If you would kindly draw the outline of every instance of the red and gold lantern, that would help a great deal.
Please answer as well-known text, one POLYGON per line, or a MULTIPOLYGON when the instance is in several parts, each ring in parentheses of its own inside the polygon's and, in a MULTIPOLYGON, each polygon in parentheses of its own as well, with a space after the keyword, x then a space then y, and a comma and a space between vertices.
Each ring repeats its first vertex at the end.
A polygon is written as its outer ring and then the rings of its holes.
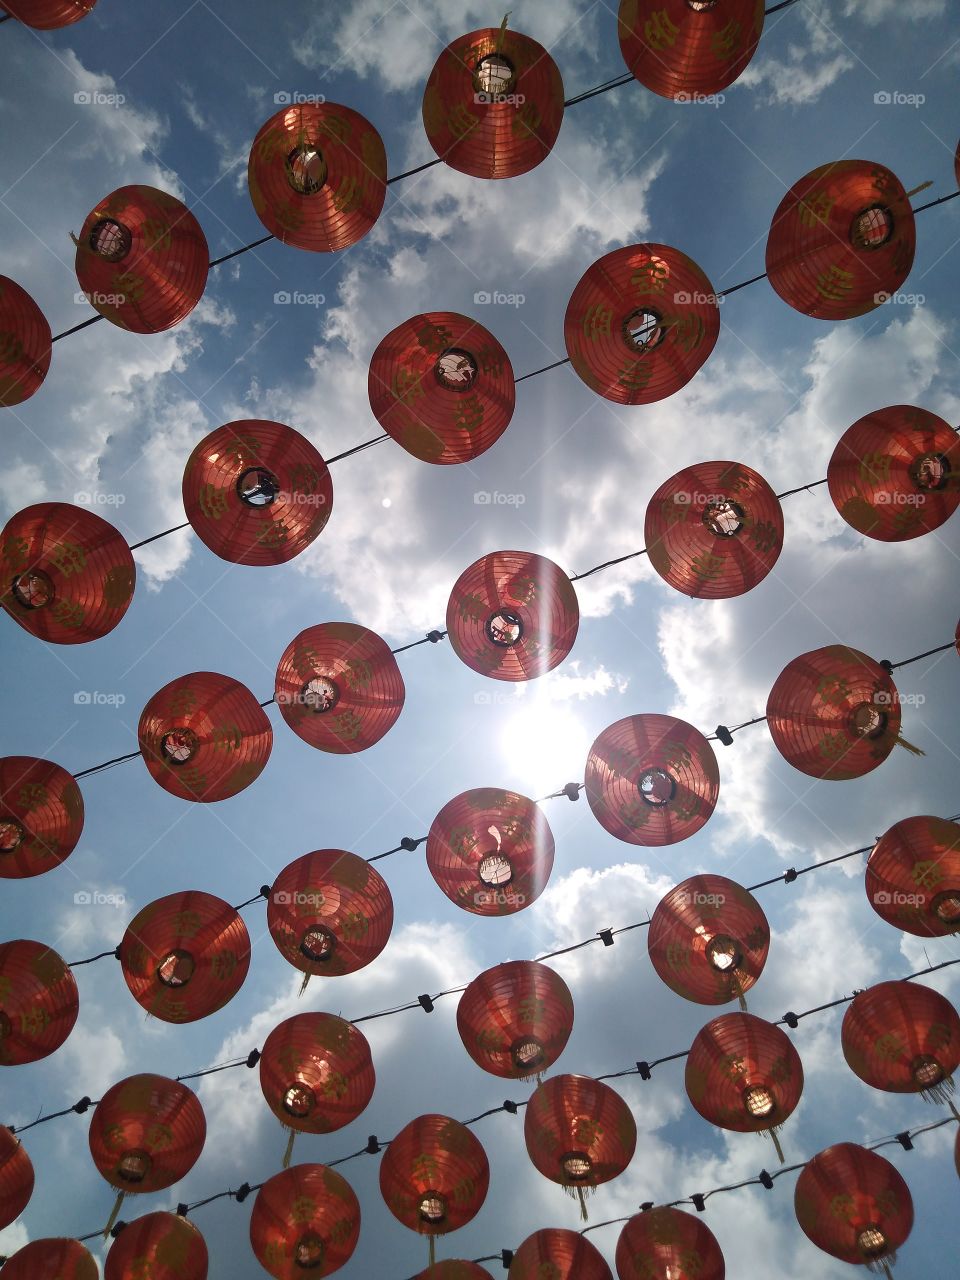
POLYGON ((960 1063, 960 1017, 952 1004, 937 991, 911 981, 900 980, 879 983, 856 995, 846 1011, 841 1028, 841 1042, 846 1063, 858 1077, 873 1088, 896 1093, 922 1093, 927 1100, 948 1101, 953 1091, 952 1075, 960 1063))
POLYGON ((34 1188, 34 1171, 29 1157, 20 1140, 5 1126, 0 1126, 0 1230, 16 1220, 29 1202, 34 1188))
POLYGON ((9 4, 5 0, 4 7, 8 13, 30 27, 41 30, 49 30, 62 28, 77 22, 91 12, 97 0, 9 0, 9 4))
POLYGON ((509 1269, 508 1280, 542 1280, 545 1276, 552 1280, 612 1280, 611 1269, 593 1244, 577 1232, 564 1229, 542 1229, 527 1237, 515 1252, 509 1269))
POLYGON ((896 822, 876 843, 867 860, 865 886, 868 901, 879 916, 895 927, 919 936, 945 936, 960 930, 960 824, 934 816, 915 816, 896 822))
POLYGON ((354 1253, 360 1232, 360 1205, 350 1184, 336 1171, 319 1164, 300 1164, 277 1174, 263 1184, 255 1200, 250 1223, 250 1240, 253 1251, 261 1265, 277 1280, 302 1280, 305 1270, 318 1278, 330 1275, 344 1265, 354 1253))
POLYGON ((81 792, 72 775, 53 762, 31 757, 10 756, 0 759, 0 878, 27 878, 45 873, 62 863, 75 848, 83 828, 84 810, 81 792))
POLYGON ((619 7, 618 36, 624 61, 635 78, 654 92, 682 103, 718 94, 740 76, 756 52, 764 24, 764 0, 654 0, 622 0, 619 7))
POLYGON ((431 1265, 434 1238, 458 1229, 472 1220, 483 1205, 489 1185, 489 1165, 483 1146, 469 1129, 457 1121, 439 1114, 426 1114, 408 1123, 390 1143, 382 1157, 379 1182, 382 1196, 391 1213, 407 1228, 431 1237, 431 1265))
POLYGON ((717 1240, 700 1217, 665 1205, 632 1217, 623 1229, 617 1243, 615 1263, 619 1280, 725 1280, 725 1262, 717 1240))
POLYGON ((514 961, 498 965, 478 975, 463 992, 457 1010, 457 1028, 464 1046, 476 1065, 492 1074, 506 1079, 521 1079, 545 1071, 555 1063, 566 1045, 573 1026, 574 1008, 569 988, 561 977, 546 965, 532 961, 514 961))
POLYGON ((39 942, 23 939, 0 944, 0 1065, 9 1066, 37 1061, 55 1052, 68 1038, 77 1020, 79 1009, 77 985, 71 971, 58 954, 39 942))
POLYGON ((29 1242, 6 1260, 2 1266, 5 1273, 4 1280, 99 1280, 99 1269, 95 1260, 85 1246, 75 1239, 57 1238, 44 1238, 29 1242))
POLYGON ((188 1280, 208 1280, 208 1251, 203 1235, 191 1221, 174 1213, 153 1212, 126 1224, 111 1246, 105 1261, 104 1280, 188 1280))
POLYGON ((33 396, 43 382, 49 369, 52 351, 50 326, 34 299, 14 281, 0 274, 0 406, 11 406, 19 404, 33 396))

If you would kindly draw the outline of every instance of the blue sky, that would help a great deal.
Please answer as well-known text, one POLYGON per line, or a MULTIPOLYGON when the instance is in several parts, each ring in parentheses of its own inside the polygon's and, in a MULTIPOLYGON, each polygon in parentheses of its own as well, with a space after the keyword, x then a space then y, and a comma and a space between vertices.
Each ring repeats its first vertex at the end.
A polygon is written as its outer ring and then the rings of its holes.
MULTIPOLYGON (((182 521, 181 474, 193 444, 220 423, 247 416, 290 422, 328 456, 379 433, 366 401, 367 362, 382 336, 413 313, 444 309, 476 316, 505 344, 518 375, 562 358, 565 303, 587 265, 612 248, 649 239, 682 248, 721 290, 762 272, 766 231, 784 191, 812 167, 847 156, 886 163, 909 188, 931 179, 926 200, 952 191, 958 37, 944 0, 803 0, 769 21, 755 61, 718 107, 670 104, 633 83, 568 111, 553 155, 525 177, 487 184, 440 166, 389 189, 381 221, 361 243, 333 258, 268 244, 213 272, 199 308, 179 329, 144 339, 101 323, 57 345, 47 383, 31 402, 3 413, 2 517, 31 503, 90 494, 132 543, 182 521), (275 304, 282 291, 324 295, 322 306, 275 304), (475 293, 522 294, 517 306, 475 304, 475 293), (874 101, 882 93, 924 97, 918 106, 874 101)), ((724 302, 716 351, 684 392, 653 406, 621 408, 597 398, 565 367, 521 384, 512 426, 491 451, 467 467, 428 467, 389 442, 334 466, 334 513, 319 540, 291 565, 261 569, 225 565, 185 530, 138 552, 138 592, 122 625, 92 646, 48 647, 2 618, 3 754, 43 755, 75 771, 135 749, 139 711, 156 689, 189 670, 221 670, 269 698, 278 657, 295 634, 316 622, 355 619, 399 646, 442 624, 449 587, 477 556, 508 546, 543 553, 572 573, 642 546, 646 500, 673 471, 709 458, 746 462, 780 491, 823 477, 837 438, 860 415, 892 403, 916 404, 957 422, 957 202, 921 215, 908 301, 833 327, 791 312, 763 281, 724 302), (478 504, 476 494, 497 492, 523 501, 478 504), (113 703, 77 704, 79 692, 107 694, 113 703)), ((134 912, 167 892, 196 887, 240 903, 303 852, 338 846, 368 857, 422 834, 449 798, 474 786, 509 786, 535 798, 581 777, 588 746, 604 726, 637 711, 680 715, 706 732, 762 714, 770 684, 795 654, 838 641, 895 661, 947 642, 957 626, 958 522, 901 546, 867 541, 843 524, 823 488, 785 500, 784 554, 761 586, 733 602, 694 602, 669 590, 641 557, 577 585, 583 622, 571 658, 552 675, 517 689, 475 676, 444 643, 400 656, 408 700, 398 723, 376 747, 351 759, 317 753, 293 735, 273 710, 274 754, 259 781, 229 802, 191 806, 164 793, 136 760, 83 782, 87 819, 80 846, 60 869, 32 881, 3 881, 3 936, 42 939, 71 961, 116 945, 134 912), (123 898, 122 905, 74 905, 79 891, 123 898)), ((184 3, 153 7, 101 0, 90 18, 42 36, 10 21, 1 28, 0 269, 33 294, 57 332, 81 321, 70 236, 101 196, 129 182, 159 185, 184 199, 202 223, 214 258, 264 234, 245 189, 248 147, 281 92, 322 93, 361 112, 382 132, 392 175, 432 159, 419 114, 423 85, 444 43, 503 15, 477 6, 367 0, 345 6, 184 3), (74 102, 93 93, 124 96, 121 105, 74 102)), ((80 1022, 52 1058, 4 1072, 5 1122, 19 1125, 144 1069, 179 1075, 246 1053, 298 1008, 361 1016, 468 980, 481 970, 643 919, 670 886, 702 870, 750 883, 864 844, 907 815, 957 811, 957 654, 949 652, 899 672, 900 691, 926 700, 905 708, 904 732, 927 756, 899 752, 858 782, 814 782, 783 763, 761 724, 720 749, 720 805, 697 837, 657 851, 630 847, 605 834, 583 801, 544 806, 558 845, 551 885, 532 908, 501 921, 466 917, 428 876, 422 850, 379 863, 395 898, 396 930, 380 960, 356 976, 311 983, 306 997, 267 934, 261 906, 245 910, 254 952, 246 985, 221 1012, 187 1027, 145 1021, 111 959, 79 969, 80 1022)), ((955 940, 921 941, 889 930, 867 906, 857 859, 762 892, 774 943, 750 1010, 771 1020, 960 954, 955 940)), ((530 1091, 483 1074, 460 1046, 453 999, 366 1025, 379 1081, 369 1110, 338 1135, 297 1140, 298 1160, 335 1159, 431 1110, 463 1118, 530 1091)), ((712 1011, 683 1003, 656 980, 639 931, 556 962, 575 998, 576 1027, 556 1070, 600 1074, 686 1048, 712 1011)), ((751 1176, 776 1157, 757 1138, 714 1131, 691 1109, 677 1065, 621 1083, 641 1133, 633 1165, 590 1202, 597 1221, 751 1176)), ((920 1100, 873 1093, 849 1073, 839 1050, 840 1011, 808 1019, 792 1036, 806 1067, 805 1096, 782 1136, 789 1162, 837 1141, 872 1141, 935 1116, 920 1100)), ((285 1139, 244 1069, 200 1083, 210 1131, 201 1161, 178 1187, 127 1208, 127 1217, 265 1178, 278 1169, 285 1139)), ((499 1115, 476 1126, 492 1164, 491 1193, 476 1221, 442 1243, 441 1256, 472 1258, 514 1246, 539 1226, 578 1226, 577 1207, 529 1166, 519 1117, 499 1115)), ((68 1116, 26 1134, 38 1187, 20 1223, 0 1234, 4 1253, 38 1236, 88 1233, 106 1220, 112 1196, 88 1159, 85 1118, 68 1116)), ((823 1280, 849 1274, 808 1243, 793 1219, 791 1177, 771 1195, 752 1189, 711 1200, 707 1217, 733 1274, 823 1280)), ((510 24, 551 48, 570 96, 622 72, 613 9, 579 0, 515 7, 510 24)), ((946 1275, 941 1223, 957 1202, 950 1129, 892 1156, 913 1190, 918 1222, 902 1254, 904 1274, 946 1275)), ((375 1157, 343 1166, 364 1210, 359 1248, 342 1276, 409 1276, 426 1264, 426 1244, 395 1222, 379 1197, 375 1157)), ((196 1212, 216 1280, 265 1276, 247 1246, 249 1206, 223 1201, 196 1212)), ((590 1235, 612 1261, 617 1230, 590 1235)), ((958 982, 949 969, 934 984, 957 1002, 958 982)))

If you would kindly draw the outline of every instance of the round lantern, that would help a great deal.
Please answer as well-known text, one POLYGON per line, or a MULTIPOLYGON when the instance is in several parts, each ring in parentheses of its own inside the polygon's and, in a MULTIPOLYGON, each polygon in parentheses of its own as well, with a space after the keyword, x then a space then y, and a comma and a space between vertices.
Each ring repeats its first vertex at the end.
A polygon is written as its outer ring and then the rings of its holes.
POLYGON ((391 1213, 407 1228, 431 1237, 431 1264, 434 1237, 459 1229, 474 1218, 484 1203, 489 1185, 489 1165, 483 1146, 472 1132, 459 1122, 439 1114, 426 1114, 408 1123, 390 1143, 382 1158, 379 1177, 381 1193, 391 1213))
POLYGON ((586 763, 585 786, 587 798, 595 817, 609 833, 631 844, 657 846, 675 843, 696 833, 714 812, 719 790, 719 772, 716 757, 706 738, 695 727, 672 717, 650 713, 623 718, 604 730, 593 743, 586 763))
POLYGON ((484 1070, 502 1078, 521 1079, 545 1071, 555 1063, 566 1045, 573 1026, 574 1010, 572 997, 565 981, 546 965, 532 961, 513 961, 496 966, 482 973, 469 984, 461 997, 457 1011, 457 1028, 464 1046, 475 1063, 484 1070))
POLYGON ((774 684, 768 697, 766 712, 768 726, 777 750, 791 765, 811 777, 833 780, 847 780, 868 774, 886 759, 899 739, 901 712, 898 691, 888 671, 864 653, 846 646, 832 645, 802 654, 788 663, 774 684))
POLYGON ((690 102, 719 93, 739 77, 756 52, 764 24, 764 0, 635 0, 620 0, 618 34, 623 59, 634 77, 652 91, 680 102, 690 102))
POLYGON ((916 816, 896 822, 876 843, 867 860, 865 886, 868 901, 879 916, 895 927, 920 936, 945 936, 960 930, 960 824, 934 816, 916 816))
POLYGON ((459 577, 452 590, 447 607, 446 624, 450 643, 458 657, 472 670, 500 681, 522 681, 535 678, 555 668, 571 651, 579 628, 579 607, 575 591, 567 575, 551 561, 533 553, 502 551, 489 554, 472 563, 459 577))
POLYGON ((856 421, 839 440, 828 467, 828 486, 833 503, 844 520, 861 534, 886 542, 910 540, 941 526, 960 505, 960 438, 942 418, 914 406, 898 405, 876 411, 856 421))
POLYGON ((132 599, 135 585, 135 566, 130 550, 118 531, 94 512, 64 503, 41 503, 25 508, 11 517, 0 536, 0 604, 25 630, 45 641, 63 644, 83 643, 105 636, 121 621, 132 599))
POLYGON ((564 93, 561 75, 552 57, 540 44, 526 36, 506 28, 506 18, 502 26, 469 32, 446 47, 434 66, 425 89, 422 108, 424 126, 429 143, 442 161, 460 172, 479 178, 508 178, 528 172, 544 160, 555 144, 564 113, 564 93))
POLYGON ((685 386, 706 361, 716 343, 720 326, 718 299, 708 278, 692 260, 675 248, 655 243, 628 246, 611 252, 592 264, 580 279, 568 303, 564 323, 566 350, 576 373, 595 393, 621 404, 644 404, 662 400, 685 386))
POLYGON ((245 981, 250 961, 250 937, 241 916, 230 904, 203 891, 187 891, 166 896, 144 907, 127 927, 118 952, 125 982, 138 1003, 152 1015, 168 1023, 191 1022, 212 1014, 232 999, 245 981))
POLYGON ((489 1271, 475 1263, 463 1260, 445 1260, 434 1264, 418 1275, 416 1280, 493 1280, 489 1271))
POLYGON ((864 315, 882 304, 903 284, 912 266, 916 242, 914 216, 906 191, 893 173, 882 165, 860 160, 844 160, 812 170, 789 190, 774 215, 766 250, 766 269, 772 287, 788 305, 805 315, 818 319, 839 320, 864 315))
POLYGON ((700 1217, 665 1205, 632 1217, 622 1230, 616 1248, 615 1263, 619 1280, 725 1280, 725 1262, 716 1238, 700 1217))
POLYGON ((564 1280, 612 1280, 611 1272, 605 1260, 593 1244, 577 1232, 564 1229, 542 1229, 527 1237, 515 1252, 509 1269, 508 1280, 564 1280))
POLYGON ((149 186, 137 185, 119 188, 99 203, 86 218, 76 243, 76 274, 81 287, 94 309, 116 326, 141 334, 165 331, 182 321, 196 306, 205 290, 210 252, 203 232, 195 216, 177 198, 149 186))
POLYGON ((719 875, 702 875, 689 878, 666 894, 655 909, 648 930, 648 954, 659 977, 677 994, 698 1004, 716 1005, 739 999, 742 1005, 744 993, 756 983, 766 962, 771 932, 759 903, 744 887, 719 875))
POLYGON ((380 134, 363 116, 343 105, 327 103, 284 106, 262 126, 253 143, 248 164, 248 183, 254 209, 267 230, 282 242, 306 250, 325 252, 337 251, 355 243, 370 231, 381 213, 386 193, 386 155, 380 134))
POLYGON ((326 463, 311 443, 293 428, 277 422, 255 419, 232 421, 216 429, 196 445, 187 463, 183 478, 183 500, 188 520, 206 547, 226 561, 250 565, 274 565, 291 560, 313 542, 329 520, 333 499, 332 482, 326 463))
POLYGON ((3 1265, 4 1280, 99 1280, 99 1271, 96 1261, 84 1245, 75 1239, 55 1238, 44 1238, 30 1242, 7 1259, 3 1265))
POLYGON ((31 757, 10 756, 0 759, 0 878, 25 878, 43 874, 62 863, 75 848, 83 828, 84 809, 81 791, 72 776, 53 762, 31 757))
POLYGON ((384 949, 393 926, 393 903, 389 888, 375 868, 354 854, 333 848, 312 852, 290 863, 277 877, 267 902, 267 924, 272 937, 287 961, 307 975, 340 976, 360 970, 374 960, 384 949))
POLYGON ((5 1126, 0 1126, 0 1229, 4 1228, 17 1219, 30 1200, 34 1186, 34 1171, 29 1157, 20 1140, 5 1126))
POLYGON ((138 727, 139 746, 149 773, 160 786, 175 796, 191 801, 212 802, 232 797, 250 785, 261 773, 271 753, 273 733, 269 720, 252 693, 243 685, 229 677, 214 672, 197 672, 176 678, 158 691, 148 702, 141 715, 138 727))
POLYGON ((27 940, 17 940, 0 944, 0 1065, 11 1066, 37 1061, 55 1052, 71 1033, 78 1017, 79 1001, 77 985, 71 971, 58 954, 39 942, 27 940))
POLYGON ((705 599, 728 599, 749 591, 766 577, 779 557, 783 543, 783 515, 777 496, 762 477, 745 465, 728 462, 710 462, 683 469, 661 485, 651 498, 646 511, 644 536, 649 563, 669 585, 689 596, 705 599))
POLYGON ((372 355, 368 377, 368 391, 371 408, 380 425, 407 451, 426 463, 459 464, 479 457, 499 439, 511 421, 515 405, 514 373, 507 352, 487 329, 468 317, 452 312, 431 312, 412 317, 384 337, 372 355))
POLYGON ((43 382, 49 369, 52 351, 50 326, 34 299, 14 281, 0 274, 0 406, 11 406, 19 404, 31 397, 43 382))
POLYGON ((951 1003, 937 991, 910 981, 900 980, 879 983, 856 995, 846 1011, 841 1028, 841 1041, 845 1059, 853 1072, 868 1085, 888 1092, 903 1093, 922 1093, 928 1100, 947 1101, 953 1090, 952 1074, 960 1063, 960 1017, 951 1003))
POLYGON ((4 9, 15 18, 34 29, 47 30, 58 29, 75 23, 92 11, 97 0, 4 0, 4 9))
POLYGON ((319 1164, 301 1164, 280 1172, 265 1182, 257 1194, 250 1220, 250 1239, 253 1251, 261 1265, 277 1280, 301 1280, 305 1272, 317 1277, 330 1275, 344 1265, 354 1253, 360 1232, 360 1205, 349 1183, 336 1171, 319 1164))
POLYGON ((826 1253, 848 1263, 866 1265, 890 1275, 888 1265, 895 1261, 896 1251, 908 1237, 913 1224, 913 1202, 907 1185, 895 1167, 883 1157, 856 1144, 840 1143, 826 1149, 811 1159, 800 1173, 795 1190, 795 1212, 801 1228, 811 1241, 826 1253))
POLYGON ((319 624, 303 631, 285 648, 278 665, 275 683, 275 699, 283 719, 295 733, 312 747, 338 754, 347 754, 365 750, 379 741, 397 721, 404 705, 405 687, 396 659, 379 635, 355 623, 339 622, 319 624))
POLYGON ((153 1212, 126 1224, 111 1246, 105 1261, 104 1280, 208 1280, 208 1250, 203 1236, 194 1224, 186 1218, 170 1212, 153 1212))

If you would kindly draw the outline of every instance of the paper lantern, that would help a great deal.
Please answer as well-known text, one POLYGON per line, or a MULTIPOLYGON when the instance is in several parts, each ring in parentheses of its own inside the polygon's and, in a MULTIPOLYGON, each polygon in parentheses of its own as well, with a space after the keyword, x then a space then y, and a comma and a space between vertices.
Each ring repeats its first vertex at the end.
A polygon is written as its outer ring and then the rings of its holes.
POLYGON ((622 0, 619 7, 618 36, 624 61, 635 78, 654 92, 680 102, 690 102, 719 93, 739 77, 756 52, 764 24, 764 0, 654 0, 622 0))
POLYGON ((368 377, 368 392, 371 409, 381 426, 407 451, 424 462, 452 465, 472 460, 487 451, 507 429, 515 408, 515 385, 513 369, 506 351, 490 332, 474 320, 454 312, 431 312, 411 317, 384 337, 372 355, 368 377))
POLYGON ((365 750, 379 741, 397 721, 404 705, 405 687, 396 659, 381 637, 361 625, 345 622, 331 622, 310 627, 299 633, 286 648, 278 665, 275 684, 276 703, 285 721, 298 736, 315 748, 340 755, 365 750))
POLYGON ((18 1218, 30 1200, 34 1186, 34 1173, 31 1161, 19 1138, 13 1135, 6 1126, 0 1126, 0 1229, 4 1228, 18 1218))
POLYGON ((210 803, 229 798, 246 788, 260 775, 271 753, 273 736, 270 721, 252 693, 245 686, 227 676, 211 672, 194 672, 171 681, 157 692, 144 707, 138 726, 139 747, 150 775, 163 789, 182 799, 210 803))
POLYGON ((266 1181, 257 1194, 250 1220, 250 1239, 253 1251, 261 1265, 277 1280, 302 1280, 305 1271, 316 1277, 327 1276, 339 1269, 350 1259, 356 1247, 360 1229, 360 1205, 349 1183, 336 1171, 320 1164, 301 1164, 277 1174, 266 1181))
POLYGON ((76 243, 76 274, 81 287, 94 309, 116 326, 140 334, 161 332, 178 324, 197 306, 206 286, 210 251, 200 223, 181 201, 163 191, 142 184, 119 188, 101 201, 86 218, 76 243))
POLYGON ((896 1250, 905 1242, 912 1228, 914 1218, 912 1199, 907 1185, 895 1167, 882 1156, 853 1143, 840 1143, 825 1149, 809 1161, 797 1180, 794 1200, 796 1216, 803 1231, 821 1250, 845 1262, 866 1265, 890 1275, 889 1266, 895 1262, 896 1250))
POLYGON ((619 1280, 725 1280, 725 1262, 716 1238, 700 1217, 665 1205, 632 1217, 623 1229, 617 1243, 615 1263, 619 1280))
POLYGON ((124 979, 135 1000, 152 1015, 168 1023, 194 1022, 219 1010, 238 992, 246 977, 250 961, 250 937, 241 916, 230 904, 206 892, 192 891, 168 895, 144 907, 128 926, 118 950, 124 979))
POLYGON ((705 599, 728 599, 749 591, 767 576, 779 557, 783 543, 783 515, 777 496, 763 478, 743 464, 711 461, 681 470, 661 485, 651 498, 646 511, 644 536, 649 563, 669 585, 689 596, 705 599))
POLYGON ((206 546, 225 561, 251 565, 273 565, 288 562, 309 546, 324 528, 331 513, 333 498, 332 482, 326 463, 311 443, 291 427, 272 421, 252 419, 232 421, 216 429, 196 445, 187 463, 183 478, 183 500, 188 520, 206 546))
POLYGON ((919 936, 945 936, 960 930, 960 824, 934 816, 916 816, 896 822, 876 843, 867 860, 865 879, 867 899, 879 916, 895 927, 919 936))
POLYGON ((833 503, 844 520, 861 534, 881 541, 894 542, 915 538, 943 525, 960 504, 960 438, 943 419, 925 410, 907 405, 895 405, 862 417, 842 435, 828 465, 828 486, 833 503))
POLYGON ((545 1071, 555 1063, 566 1045, 573 1026, 574 1010, 572 996, 562 977, 544 964, 532 961, 514 961, 495 966, 478 975, 463 992, 457 1010, 457 1028, 464 1046, 476 1065, 492 1074, 506 1079, 521 1079, 545 1071))
POLYGON ((50 326, 34 299, 14 281, 0 274, 0 406, 12 406, 22 403, 36 393, 43 382, 49 369, 52 351, 50 326))
POLYGON ((649 956, 658 975, 675 993, 698 1004, 719 1005, 740 998, 757 981, 766 962, 771 932, 759 903, 744 887, 719 875, 699 875, 683 881, 663 897, 653 913, 647 935, 649 956))
POLYGON ((72 775, 52 762, 32 757, 11 756, 0 759, 0 878, 17 879, 40 875, 61 864, 75 848, 83 829, 84 810, 81 792, 72 775))
POLYGON ((381 1194, 391 1213, 408 1229, 433 1237, 457 1230, 472 1220, 483 1205, 489 1185, 489 1165, 483 1146, 471 1131, 457 1121, 438 1114, 426 1114, 409 1122, 390 1143, 382 1157, 379 1178, 381 1194))
POLYGON ((445 1260, 434 1264, 419 1274, 416 1280, 493 1280, 489 1271, 473 1262, 461 1260, 445 1260))
POLYGON ((569 301, 564 322, 565 346, 575 372, 595 393, 621 404, 646 404, 662 400, 684 387, 706 361, 717 341, 720 325, 718 299, 708 278, 693 261, 677 249, 657 243, 630 245, 607 254, 591 265, 579 281, 569 301))
POLYGON ((535 678, 558 666, 572 650, 579 625, 579 607, 575 591, 567 575, 551 561, 537 554, 515 551, 498 551, 479 558, 460 575, 452 590, 447 607, 446 626, 450 643, 458 657, 473 670, 501 681, 521 681, 535 678))
POLYGON ((887 1092, 904 1093, 921 1093, 929 1100, 946 1102, 953 1090, 952 1074, 960 1063, 960 1017, 951 1003, 937 991, 910 981, 890 981, 877 984, 856 995, 846 1011, 841 1028, 841 1040, 844 1056, 851 1070, 868 1085, 887 1092))
POLYGON ((684 840, 700 829, 713 813, 719 793, 719 772, 716 757, 705 737, 696 728, 676 718, 653 714, 628 716, 605 729, 593 743, 586 763, 585 786, 587 798, 595 817, 609 833, 629 843, 646 846, 660 846, 684 840))
POLYGON ((331 252, 353 245, 371 230, 381 213, 386 193, 386 155, 380 133, 362 116, 348 107, 332 103, 314 104, 285 105, 262 126, 253 142, 248 165, 248 184, 254 209, 267 230, 282 242, 304 250, 331 252))
POLYGON ((812 318, 832 320, 848 319, 868 313, 884 303, 903 284, 912 267, 916 242, 914 217, 906 191, 893 173, 883 165, 859 160, 843 160, 814 169, 795 184, 780 203, 773 219, 766 248, 766 270, 773 289, 789 306, 812 318))
POLYGON ((5 1280, 99 1280, 99 1271, 96 1261, 84 1245, 75 1239, 55 1238, 44 1238, 30 1242, 7 1259, 3 1266, 5 1280))
POLYGON ((526 36, 506 28, 506 19, 500 28, 483 28, 460 37, 444 49, 431 72, 423 97, 422 114, 427 139, 438 156, 451 167, 470 176, 491 179, 508 178, 528 172, 544 160, 554 146, 563 117, 564 93, 561 75, 552 57, 540 44, 526 36))
POLYGON ((42 943, 21 939, 0 944, 0 1065, 9 1066, 37 1061, 55 1052, 71 1033, 78 1017, 79 999, 76 981, 61 957, 42 943))
POLYGON ((70 25, 86 16, 94 7, 96 0, 4 0, 4 9, 11 15, 32 28, 43 30, 57 29, 70 25))
POLYGON ((515 1252, 509 1269, 508 1280, 564 1280, 613 1280, 609 1267, 595 1246, 577 1232, 563 1229, 542 1229, 527 1237, 515 1252))
POLYGON ((126 1224, 109 1249, 104 1267, 104 1280, 206 1280, 208 1273, 208 1250, 203 1236, 194 1224, 186 1218, 167 1212, 153 1212, 126 1224))
POLYGON ((130 550, 118 531, 94 512, 64 503, 41 503, 25 508, 11 517, 0 536, 0 604, 19 625, 42 640, 62 644, 84 643, 105 636, 121 621, 132 599, 135 585, 135 566, 130 550))

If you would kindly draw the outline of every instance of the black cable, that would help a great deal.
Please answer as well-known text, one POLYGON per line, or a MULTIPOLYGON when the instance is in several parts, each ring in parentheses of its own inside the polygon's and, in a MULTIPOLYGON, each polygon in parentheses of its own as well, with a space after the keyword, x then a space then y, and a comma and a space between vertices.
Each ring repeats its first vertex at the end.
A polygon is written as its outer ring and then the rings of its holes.
POLYGON ((388 433, 384 433, 379 436, 362 443, 336 455, 326 460, 328 465, 346 458, 369 448, 383 441, 391 438, 388 433))
POLYGON ((515 384, 518 384, 526 380, 542 373, 569 363, 571 358, 567 357, 544 367, 533 371, 519 377, 515 378, 515 384))
POLYGON ((801 492, 807 492, 818 486, 828 483, 828 477, 793 489, 788 490, 776 495, 777 499, 781 500, 786 497, 801 492))
POLYGON ((129 549, 133 551, 150 543, 164 537, 191 526, 189 520, 161 533, 153 535, 134 544, 129 544, 129 549))
POLYGON ((115 765, 140 756, 141 752, 139 750, 128 754, 89 768, 73 774, 74 779, 78 780, 84 777, 89 776, 107 769, 115 765))
POLYGON ((83 960, 68 963, 67 967, 77 967, 88 964, 105 957, 112 956, 118 959, 118 948, 114 948, 83 960))
POLYGON ((942 652, 956 648, 956 642, 952 641, 948 643, 915 656, 911 658, 890 664, 889 670, 894 670, 942 652))
POLYGON ((442 159, 438 157, 415 168, 404 172, 386 180, 386 185, 388 186, 403 179, 413 176, 433 167, 438 164, 443 163, 442 159))
POLYGON ((212 261, 208 264, 208 268, 214 268, 229 260, 276 238, 272 233, 257 240, 228 253, 212 261))

